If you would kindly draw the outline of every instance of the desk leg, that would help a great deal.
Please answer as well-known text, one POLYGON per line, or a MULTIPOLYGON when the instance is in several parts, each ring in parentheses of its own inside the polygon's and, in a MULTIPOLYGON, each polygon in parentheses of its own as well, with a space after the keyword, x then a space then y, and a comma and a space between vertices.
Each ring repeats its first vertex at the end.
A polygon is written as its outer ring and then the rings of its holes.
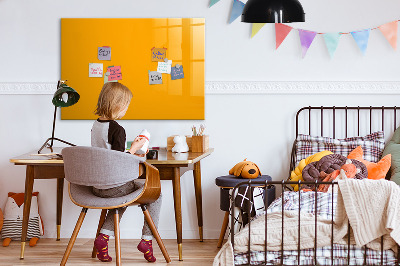
POLYGON ((196 163, 195 162, 193 171, 194 181, 195 192, 198 222, 199 230, 200 242, 203 242, 203 225, 202 206, 202 199, 201 180, 201 174, 200 161, 196 163))
POLYGON ((64 178, 58 178, 57 181, 57 222, 57 241, 60 241, 60 234, 61 224, 62 212, 63 194, 64 182, 64 178))
POLYGON ((182 261, 182 222, 181 201, 181 197, 180 176, 180 168, 178 167, 174 167, 174 176, 172 182, 173 180, 173 189, 174 201, 175 215, 176 225, 177 237, 178 249, 179 257, 179 261, 182 261))
POLYGON ((25 189, 24 199, 23 220, 22 224, 21 243, 21 250, 20 259, 24 259, 24 254, 26 242, 28 227, 29 218, 31 203, 33 186, 34 182, 34 166, 28 165, 27 166, 26 172, 25 189))

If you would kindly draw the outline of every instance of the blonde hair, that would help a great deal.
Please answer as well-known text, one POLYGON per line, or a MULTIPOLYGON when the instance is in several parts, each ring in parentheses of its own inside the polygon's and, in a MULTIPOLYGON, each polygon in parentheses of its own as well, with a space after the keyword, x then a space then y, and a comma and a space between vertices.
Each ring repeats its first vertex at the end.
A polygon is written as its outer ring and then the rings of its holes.
POLYGON ((129 104, 133 96, 131 91, 127 87, 120 83, 116 82, 106 82, 103 86, 101 91, 99 95, 98 101, 95 112, 96 115, 107 118, 113 120, 117 119, 118 114, 129 104))

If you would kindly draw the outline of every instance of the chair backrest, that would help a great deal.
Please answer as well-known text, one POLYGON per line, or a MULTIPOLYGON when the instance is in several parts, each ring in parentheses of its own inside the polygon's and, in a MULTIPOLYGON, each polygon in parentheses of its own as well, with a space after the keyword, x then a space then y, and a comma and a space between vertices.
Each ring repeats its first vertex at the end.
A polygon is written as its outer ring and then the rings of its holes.
POLYGON ((139 177, 139 163, 145 160, 140 157, 135 156, 123 152, 94 147, 75 146, 62 149, 62 153, 64 164, 65 179, 72 183, 80 185, 101 187, 104 186, 116 186, 121 185, 139 177))

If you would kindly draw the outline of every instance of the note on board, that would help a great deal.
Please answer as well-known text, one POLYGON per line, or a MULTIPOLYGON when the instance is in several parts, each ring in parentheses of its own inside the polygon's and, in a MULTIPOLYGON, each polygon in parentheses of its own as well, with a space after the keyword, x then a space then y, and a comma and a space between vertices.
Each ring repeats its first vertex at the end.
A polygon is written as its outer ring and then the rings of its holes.
POLYGON ((149 75, 149 85, 160 84, 162 84, 162 74, 156 71, 148 71, 149 75))
POLYGON ((98 60, 111 60, 111 47, 105 46, 101 47, 98 47, 98 60))
POLYGON ((101 63, 89 63, 89 77, 103 77, 103 64, 101 63))
POLYGON ((171 80, 183 79, 184 77, 183 66, 182 66, 178 64, 175 65, 175 66, 171 68, 171 80))
POLYGON ((121 66, 109 66, 107 69, 108 73, 109 71, 110 73, 108 80, 109 81, 123 80, 122 79, 121 66))
POLYGON ((109 81, 109 78, 110 72, 105 72, 104 75, 104 84, 108 82, 119 82, 117 80, 109 81))
POLYGON ((151 50, 151 61, 156 62, 164 62, 164 61, 166 57, 166 52, 167 48, 157 48, 153 47, 151 50))
POLYGON ((157 72, 162 73, 170 74, 171 72, 172 60, 168 60, 166 59, 167 62, 158 62, 157 72))

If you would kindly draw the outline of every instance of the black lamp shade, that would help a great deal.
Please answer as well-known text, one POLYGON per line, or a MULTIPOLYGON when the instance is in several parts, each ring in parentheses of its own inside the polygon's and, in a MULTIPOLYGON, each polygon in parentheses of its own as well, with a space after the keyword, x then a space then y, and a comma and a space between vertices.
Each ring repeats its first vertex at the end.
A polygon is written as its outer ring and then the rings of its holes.
POLYGON ((298 0, 249 0, 245 5, 242 14, 242 22, 253 23, 280 23, 301 22, 305 22, 305 16, 303 8, 301 4, 298 0))
POLYGON ((70 87, 65 84, 61 84, 56 92, 54 93, 52 101, 53 105, 57 107, 68 107, 73 105, 79 101, 80 95, 74 89, 70 87), (65 93, 67 97, 63 96, 65 93))

